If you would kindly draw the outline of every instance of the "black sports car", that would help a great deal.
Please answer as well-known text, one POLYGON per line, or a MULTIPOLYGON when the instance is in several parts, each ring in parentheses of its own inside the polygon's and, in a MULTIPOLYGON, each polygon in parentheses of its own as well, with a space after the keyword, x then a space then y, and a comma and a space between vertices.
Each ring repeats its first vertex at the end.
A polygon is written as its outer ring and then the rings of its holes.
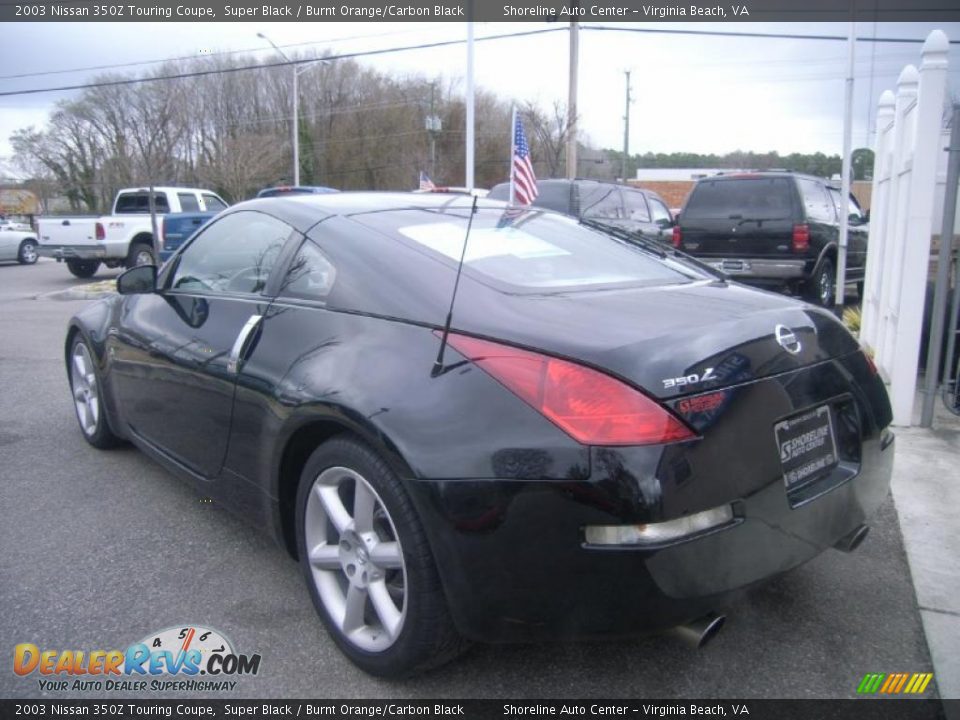
POLYGON ((893 454, 888 398, 873 364, 834 316, 809 305, 728 282, 678 253, 548 212, 450 196, 346 193, 255 200, 230 207, 193 236, 158 272, 152 265, 130 269, 117 281, 120 294, 87 307, 70 322, 65 360, 81 429, 95 448, 126 440, 269 533, 299 558, 316 608, 340 648, 362 669, 385 677, 410 674, 452 658, 468 640, 496 641, 648 632, 689 623, 718 610, 731 592, 797 566, 832 546, 850 550, 863 538, 867 518, 887 494, 893 454))

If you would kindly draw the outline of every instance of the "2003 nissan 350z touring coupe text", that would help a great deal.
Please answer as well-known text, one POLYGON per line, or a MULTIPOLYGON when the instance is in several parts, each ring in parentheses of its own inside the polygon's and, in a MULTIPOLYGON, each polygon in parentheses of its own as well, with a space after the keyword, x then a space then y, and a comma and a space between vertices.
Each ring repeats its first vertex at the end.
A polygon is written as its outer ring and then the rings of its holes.
POLYGON ((734 283, 671 248, 557 214, 460 196, 346 193, 257 199, 231 207, 194 234, 161 269, 142 265, 120 276, 117 294, 87 307, 70 322, 64 355, 81 430, 90 444, 101 449, 125 440, 275 537, 298 559, 318 612, 340 649, 363 670, 379 676, 406 676, 449 660, 469 642, 610 636, 679 627, 703 633, 719 626, 719 611, 732 591, 787 571, 833 546, 850 551, 864 536, 868 519, 888 493, 893 453, 889 401, 875 367, 842 325, 824 309, 734 283))

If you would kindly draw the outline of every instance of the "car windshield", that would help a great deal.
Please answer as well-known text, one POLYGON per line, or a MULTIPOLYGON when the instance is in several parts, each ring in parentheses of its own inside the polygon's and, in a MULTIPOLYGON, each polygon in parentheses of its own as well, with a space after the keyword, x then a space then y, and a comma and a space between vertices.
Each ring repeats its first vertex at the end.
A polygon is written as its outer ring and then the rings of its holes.
MULTIPOLYGON (((502 286, 512 292, 563 291, 680 283, 704 277, 699 271, 683 263, 662 259, 600 231, 581 226, 574 220, 550 213, 512 208, 508 209, 481 209, 475 216, 465 254, 464 270, 479 280, 502 286)), ((354 216, 353 219, 394 237, 409 247, 455 266, 461 258, 469 209, 452 211, 415 210, 354 216)))
POLYGON ((758 178, 745 178, 709 180, 700 181, 695 188, 683 211, 682 216, 687 219, 700 218, 729 218, 737 214, 746 219, 779 219, 792 217, 790 182, 787 178, 756 177, 758 178))

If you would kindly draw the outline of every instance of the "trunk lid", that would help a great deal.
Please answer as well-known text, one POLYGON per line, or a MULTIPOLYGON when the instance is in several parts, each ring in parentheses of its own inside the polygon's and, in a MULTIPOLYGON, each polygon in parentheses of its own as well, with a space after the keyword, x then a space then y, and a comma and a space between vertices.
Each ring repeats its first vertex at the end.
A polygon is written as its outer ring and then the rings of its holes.
POLYGON ((675 285, 594 292, 582 292, 510 299, 502 308, 485 307, 482 313, 469 312, 466 301, 455 311, 455 326, 467 332, 503 340, 596 366, 664 400, 726 387, 788 372, 856 351, 859 346, 846 329, 831 314, 796 300, 731 283, 701 281, 675 285))

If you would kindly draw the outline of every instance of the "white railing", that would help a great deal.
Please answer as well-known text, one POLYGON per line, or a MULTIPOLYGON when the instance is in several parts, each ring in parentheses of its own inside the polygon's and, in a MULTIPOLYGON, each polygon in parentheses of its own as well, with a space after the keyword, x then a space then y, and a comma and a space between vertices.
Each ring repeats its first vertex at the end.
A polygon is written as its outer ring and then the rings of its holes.
POLYGON ((895 425, 908 426, 912 423, 925 295, 928 276, 931 238, 937 223, 934 213, 937 172, 944 149, 941 139, 949 44, 947 37, 941 30, 934 30, 923 45, 919 72, 912 64, 904 68, 898 80, 896 94, 885 90, 880 99, 877 115, 877 137, 868 249, 860 339, 874 355, 875 361, 888 382, 895 425))

